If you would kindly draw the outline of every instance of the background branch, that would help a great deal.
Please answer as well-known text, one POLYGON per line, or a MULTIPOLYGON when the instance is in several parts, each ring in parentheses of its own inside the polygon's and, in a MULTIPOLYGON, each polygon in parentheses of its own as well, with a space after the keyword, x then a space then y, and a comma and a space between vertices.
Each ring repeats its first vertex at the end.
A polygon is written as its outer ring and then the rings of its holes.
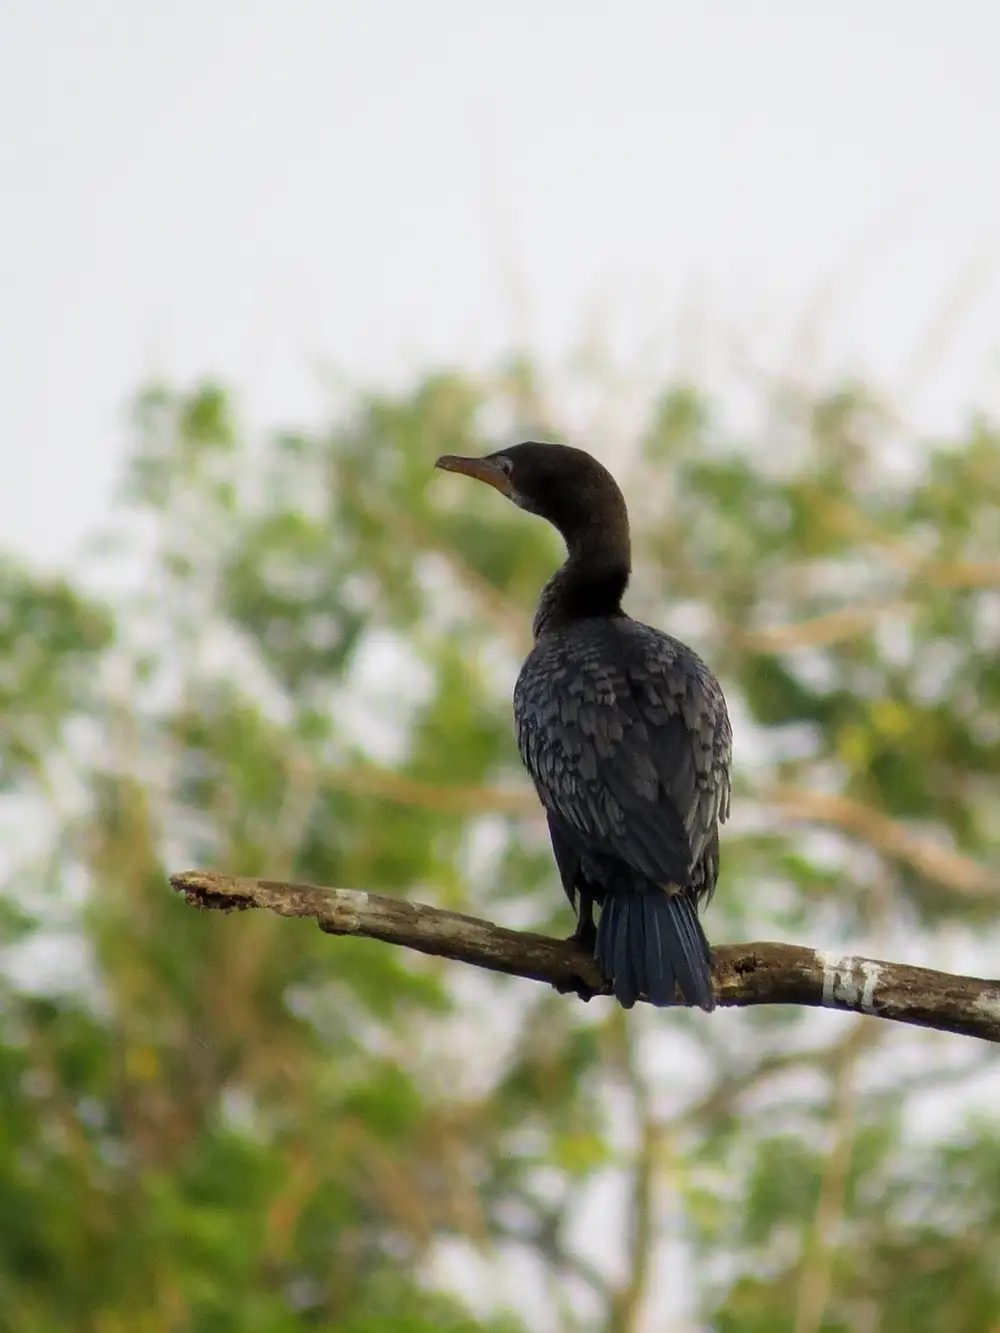
MULTIPOLYGON (((327 934, 364 936, 436 956, 547 983, 585 998, 608 992, 595 961, 567 941, 509 929, 430 906, 365 892, 188 870, 171 876, 171 886, 196 907, 226 911, 263 908, 283 916, 313 918, 327 934)), ((713 972, 717 999, 722 1006, 787 1004, 828 1007, 1000 1042, 1000 983, 787 944, 756 942, 715 947, 713 972)))

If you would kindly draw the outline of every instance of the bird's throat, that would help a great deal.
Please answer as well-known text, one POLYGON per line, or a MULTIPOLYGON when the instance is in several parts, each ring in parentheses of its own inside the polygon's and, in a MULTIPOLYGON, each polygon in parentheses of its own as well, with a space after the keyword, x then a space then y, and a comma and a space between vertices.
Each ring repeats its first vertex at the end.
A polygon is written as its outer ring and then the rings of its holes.
POLYGON ((630 576, 629 560, 604 551, 597 560, 575 551, 544 586, 539 599, 533 623, 533 633, 536 640, 545 634, 579 620, 623 615, 622 601, 630 576))

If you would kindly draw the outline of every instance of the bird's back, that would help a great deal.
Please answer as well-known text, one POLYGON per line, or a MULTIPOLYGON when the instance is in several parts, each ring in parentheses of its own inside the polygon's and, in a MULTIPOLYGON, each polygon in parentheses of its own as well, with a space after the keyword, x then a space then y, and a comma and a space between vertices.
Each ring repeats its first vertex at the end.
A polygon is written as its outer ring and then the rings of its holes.
POLYGON ((562 824, 578 847, 655 882, 712 891, 717 873, 717 825, 729 815, 731 730, 722 690, 706 664, 691 649, 665 633, 624 616, 578 620, 541 636, 523 665, 514 692, 515 726, 520 753, 546 810, 562 824))

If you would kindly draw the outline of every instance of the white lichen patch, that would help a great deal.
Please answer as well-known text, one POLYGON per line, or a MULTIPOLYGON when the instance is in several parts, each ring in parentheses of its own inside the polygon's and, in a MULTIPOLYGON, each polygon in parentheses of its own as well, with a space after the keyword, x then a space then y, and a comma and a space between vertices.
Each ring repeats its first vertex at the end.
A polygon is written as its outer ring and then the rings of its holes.
POLYGON ((817 950, 815 957, 824 975, 822 1004, 826 1007, 858 1011, 868 1014, 874 1014, 877 989, 881 979, 883 969, 881 965, 871 960, 817 950))
POLYGON ((973 1002, 973 1009, 987 1016, 1000 1027, 1000 990, 992 988, 979 994, 973 1002))

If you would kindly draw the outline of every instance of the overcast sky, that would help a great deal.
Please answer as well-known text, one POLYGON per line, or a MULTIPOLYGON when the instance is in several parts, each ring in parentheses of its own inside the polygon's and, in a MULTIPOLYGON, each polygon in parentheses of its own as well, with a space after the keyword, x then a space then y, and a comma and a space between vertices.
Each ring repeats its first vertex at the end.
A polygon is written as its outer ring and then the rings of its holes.
POLYGON ((0 540, 56 559, 101 515, 121 445, 121 406, 146 375, 222 375, 239 386, 254 421, 288 420, 318 411, 317 368, 329 362, 353 375, 392 378, 432 361, 484 359, 518 341, 558 358, 598 310, 619 330, 621 346, 663 333, 665 374, 684 362, 685 310, 700 309, 709 341, 735 330, 772 356, 818 297, 830 368, 851 360, 902 391, 918 420, 945 420, 970 401, 997 404, 1000 283, 993 261, 1000 230, 999 4, 994 0, 812 0, 614 0, 504 0, 504 4, 449 0, 176 0, 155 7, 112 0, 2 0, 0 21, 0 540), (916 395, 921 344, 944 303, 957 334, 932 356, 935 378, 916 395))

